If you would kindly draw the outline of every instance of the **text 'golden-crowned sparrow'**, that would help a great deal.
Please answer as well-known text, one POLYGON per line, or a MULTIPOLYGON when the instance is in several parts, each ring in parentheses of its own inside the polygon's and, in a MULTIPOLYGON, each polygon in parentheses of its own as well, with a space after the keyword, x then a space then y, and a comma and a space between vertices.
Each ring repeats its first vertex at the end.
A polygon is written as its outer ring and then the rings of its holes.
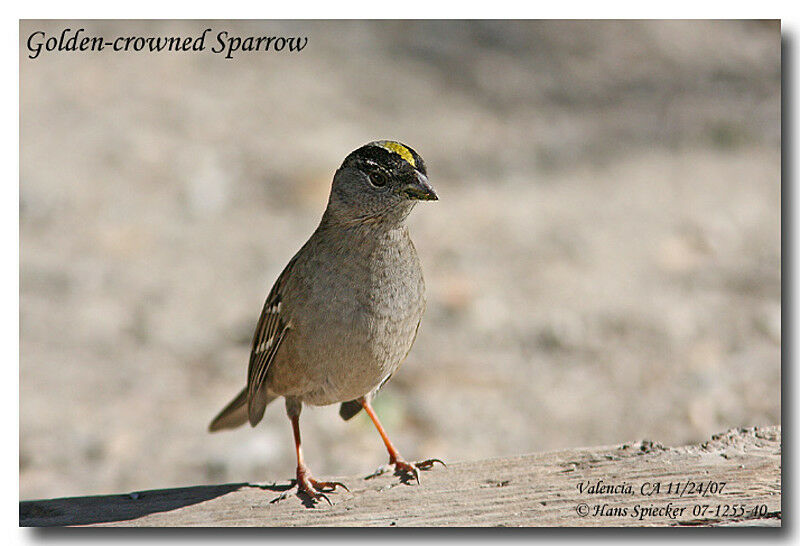
POLYGON ((380 433, 396 472, 419 478, 417 468, 429 469, 438 458, 412 464, 404 461, 390 441, 369 402, 379 388, 388 381, 411 349, 425 308, 424 282, 420 262, 404 221, 417 201, 439 199, 428 181, 423 160, 414 150, 396 141, 374 141, 349 154, 335 174, 328 204, 316 231, 289 262, 271 289, 257 324, 251 349, 246 388, 211 422, 210 431, 237 427, 248 421, 253 427, 262 419, 266 405, 282 395, 292 424, 297 458, 296 482, 299 492, 317 500, 343 483, 314 481, 304 462, 300 445, 299 417, 303 403, 318 406, 341 403, 340 415, 347 421, 363 407, 380 433))

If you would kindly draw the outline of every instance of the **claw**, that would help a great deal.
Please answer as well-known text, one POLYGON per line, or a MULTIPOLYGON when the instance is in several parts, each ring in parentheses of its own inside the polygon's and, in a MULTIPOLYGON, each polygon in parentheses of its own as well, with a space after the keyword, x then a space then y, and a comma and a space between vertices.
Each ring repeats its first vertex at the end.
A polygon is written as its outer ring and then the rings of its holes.
POLYGON ((431 469, 436 462, 446 466, 444 462, 439 459, 429 459, 421 462, 409 463, 398 458, 390 461, 390 465, 394 466, 395 470, 395 475, 404 476, 406 477, 411 476, 416 480, 418 484, 421 484, 419 470, 426 471, 431 469))
POLYGON ((334 492, 338 486, 349 492, 349 488, 341 482, 328 482, 315 480, 306 472, 299 472, 295 482, 297 486, 298 493, 307 497, 313 502, 323 499, 332 507, 332 503, 325 493, 334 492))
POLYGON ((288 491, 286 491, 282 493, 282 494, 270 501, 270 504, 275 504, 286 499, 288 496, 288 491))
POLYGON ((436 458, 432 458, 424 461, 413 463, 416 467, 422 470, 428 470, 433 467, 435 463, 439 463, 445 467, 448 466, 441 460, 436 458))
POLYGON ((340 487, 349 492, 350 492, 349 488, 341 482, 321 482, 310 478, 309 480, 317 491, 334 492, 338 486, 340 487))
POLYGON ((417 468, 414 464, 409 463, 402 460, 397 460, 392 463, 395 469, 395 474, 401 476, 405 475, 406 476, 410 475, 414 477, 419 485, 420 483, 419 472, 417 468))
POLYGON ((377 470, 363 479, 367 480, 372 479, 380 476, 387 473, 390 470, 389 465, 384 465, 376 469, 377 470))
POLYGON ((298 482, 297 486, 298 488, 298 493, 301 497, 305 496, 313 502, 315 502, 320 499, 324 499, 328 504, 332 506, 331 502, 327 495, 320 491, 315 488, 313 484, 309 483, 298 482))
POLYGON ((332 506, 332 503, 328 497, 328 496, 323 493, 319 492, 317 492, 312 495, 309 495, 315 500, 317 500, 321 498, 325 500, 329 505, 330 506, 332 506))

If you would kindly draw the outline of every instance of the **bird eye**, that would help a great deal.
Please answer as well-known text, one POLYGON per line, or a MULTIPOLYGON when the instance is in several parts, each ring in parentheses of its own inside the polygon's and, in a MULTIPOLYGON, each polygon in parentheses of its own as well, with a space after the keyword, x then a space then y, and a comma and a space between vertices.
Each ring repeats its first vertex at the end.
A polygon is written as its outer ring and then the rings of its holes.
POLYGON ((386 174, 381 171, 373 171, 369 176, 370 183, 374 186, 379 187, 385 186, 387 182, 387 178, 386 174))

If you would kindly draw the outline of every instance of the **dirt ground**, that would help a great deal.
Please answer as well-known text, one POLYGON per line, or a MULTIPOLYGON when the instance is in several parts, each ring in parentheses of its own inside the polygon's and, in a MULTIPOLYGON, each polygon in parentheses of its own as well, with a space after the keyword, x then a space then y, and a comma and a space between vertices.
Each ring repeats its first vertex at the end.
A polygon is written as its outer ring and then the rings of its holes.
MULTIPOLYGON (((376 399, 376 411, 407 458, 439 457, 450 462, 652 438, 670 446, 699 441, 730 427, 781 424, 781 307, 780 28, 771 22, 158 22, 22 22, 20 30, 20 498, 109 493, 210 483, 286 481, 294 472, 291 432, 281 403, 271 405, 259 427, 208 435, 207 423, 244 384, 250 337, 267 291, 287 261, 313 231, 324 208, 332 175, 347 153, 372 139, 391 138, 408 143, 424 157, 441 201, 419 204, 409 221, 428 285, 428 309, 409 359, 376 399), (28 60, 26 40, 35 29, 57 36, 66 27, 104 36, 197 36, 205 27, 240 35, 308 36, 302 53, 240 53, 230 60, 207 51, 178 53, 50 52, 28 60)), ((306 408, 301 419, 307 460, 317 476, 369 473, 385 461, 384 447, 365 416, 343 423, 334 407, 306 408)))

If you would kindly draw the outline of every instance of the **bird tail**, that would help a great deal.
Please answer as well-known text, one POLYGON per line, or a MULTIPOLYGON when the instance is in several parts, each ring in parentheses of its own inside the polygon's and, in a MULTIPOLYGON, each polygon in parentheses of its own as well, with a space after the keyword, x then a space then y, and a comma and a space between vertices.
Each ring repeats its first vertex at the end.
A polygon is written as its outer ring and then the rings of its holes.
MULTIPOLYGON (((214 432, 225 429, 237 428, 247 422, 249 418, 247 394, 247 388, 244 388, 213 420, 209 426, 209 432, 214 432)), ((279 396, 265 392, 267 390, 262 388, 258 394, 258 406, 260 409, 260 414, 255 422, 253 426, 258 422, 263 414, 265 406, 279 396)))
POLYGON ((363 406, 356 400, 351 400, 353 401, 344 402, 341 404, 339 413, 341 418, 346 421, 350 419, 360 412, 363 406))

